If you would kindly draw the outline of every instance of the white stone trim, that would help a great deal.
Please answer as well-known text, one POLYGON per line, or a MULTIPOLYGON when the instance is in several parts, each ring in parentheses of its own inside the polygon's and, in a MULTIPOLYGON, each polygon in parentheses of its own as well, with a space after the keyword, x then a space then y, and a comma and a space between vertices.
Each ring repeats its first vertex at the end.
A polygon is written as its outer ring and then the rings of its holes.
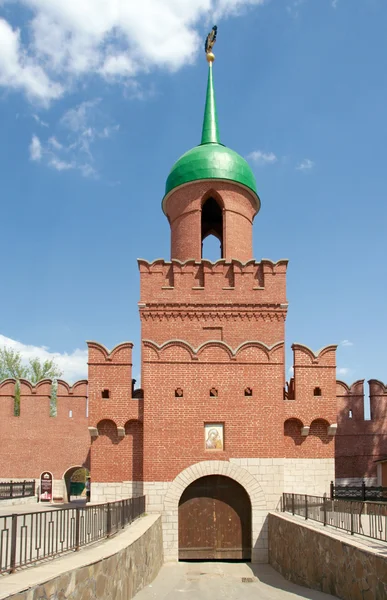
POLYGON ((335 458, 318 458, 314 459, 308 458, 286 458, 284 461, 284 485, 283 492, 288 493, 305 494, 322 496, 330 493, 330 482, 334 480, 335 474, 335 458))
POLYGON ((382 486, 382 462, 378 463, 377 464, 377 484, 378 486, 382 486))
POLYGON ((112 482, 97 482, 91 481, 91 503, 101 503, 112 502, 120 500, 144 495, 144 486, 143 482, 130 481, 112 482))
POLYGON ((98 429, 95 427, 88 426, 88 430, 91 438, 96 437, 100 436, 99 435, 98 429))
POLYGON ((327 431, 327 435, 330 436, 335 436, 337 432, 337 424, 332 424, 328 426, 327 431))
POLYGON ((310 426, 305 426, 301 428, 301 436, 303 436, 305 437, 309 435, 310 430, 310 426))

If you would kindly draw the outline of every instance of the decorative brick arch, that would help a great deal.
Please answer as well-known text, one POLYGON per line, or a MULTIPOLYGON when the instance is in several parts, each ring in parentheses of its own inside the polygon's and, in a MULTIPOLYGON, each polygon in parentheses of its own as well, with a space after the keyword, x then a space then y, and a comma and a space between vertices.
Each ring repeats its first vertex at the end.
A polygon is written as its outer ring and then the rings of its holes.
POLYGON ((252 511, 266 509, 266 501, 264 493, 257 479, 246 470, 238 465, 225 461, 203 461, 190 466, 184 470, 174 479, 169 488, 165 497, 164 506, 164 511, 177 511, 180 498, 185 489, 196 480, 202 477, 210 475, 222 475, 230 478, 238 482, 246 491, 249 495, 252 507, 252 511))

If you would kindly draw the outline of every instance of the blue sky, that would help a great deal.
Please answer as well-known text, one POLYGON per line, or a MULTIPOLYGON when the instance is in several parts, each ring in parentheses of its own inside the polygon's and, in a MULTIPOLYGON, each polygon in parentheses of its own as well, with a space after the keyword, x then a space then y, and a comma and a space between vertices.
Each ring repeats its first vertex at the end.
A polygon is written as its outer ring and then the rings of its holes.
POLYGON ((177 157, 200 141, 207 72, 202 46, 206 34, 216 20, 219 29, 214 72, 222 142, 249 159, 256 176, 262 207, 254 226, 255 258, 289 259, 288 281, 287 360, 291 365, 291 342, 303 343, 316 350, 327 344, 338 343, 338 377, 349 382, 361 378, 386 380, 386 332, 386 184, 387 84, 385 76, 387 4, 382 0, 148 0, 139 7, 121 6, 118 1, 3 0, 0 4, 0 148, 2 195, 1 226, 2 288, 0 299, 0 341, 20 349, 25 356, 54 354, 69 380, 86 375, 85 340, 94 339, 109 347, 128 339, 136 343, 134 377, 140 370, 139 278, 136 258, 169 258, 169 227, 160 206, 167 174, 177 157))

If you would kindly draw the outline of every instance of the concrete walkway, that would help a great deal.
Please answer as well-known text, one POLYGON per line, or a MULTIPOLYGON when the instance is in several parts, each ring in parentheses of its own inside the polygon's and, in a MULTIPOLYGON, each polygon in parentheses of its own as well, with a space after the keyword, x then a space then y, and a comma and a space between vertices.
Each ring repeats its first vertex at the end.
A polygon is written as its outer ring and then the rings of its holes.
POLYGON ((252 565, 245 563, 217 563, 213 562, 201 563, 168 563, 163 566, 159 574, 152 584, 145 588, 135 596, 135 600, 174 600, 179 598, 185 600, 293 600, 300 598, 314 600, 328 600, 336 597, 330 595, 304 588, 289 582, 268 565, 252 565), (242 582, 243 578, 254 581, 242 582))
POLYGON ((83 498, 78 500, 74 500, 69 503, 58 504, 44 503, 32 502, 34 503, 23 503, 11 505, 3 506, 0 505, 0 516, 3 516, 15 514, 26 514, 36 512, 40 512, 52 510, 56 510, 66 508, 70 508, 83 507, 87 504, 83 498))

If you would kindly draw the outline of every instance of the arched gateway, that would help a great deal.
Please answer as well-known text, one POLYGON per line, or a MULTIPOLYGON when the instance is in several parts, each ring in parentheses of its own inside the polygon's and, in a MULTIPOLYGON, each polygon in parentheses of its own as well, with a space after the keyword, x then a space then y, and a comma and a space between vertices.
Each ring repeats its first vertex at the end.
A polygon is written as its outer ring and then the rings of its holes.
MULTIPOLYGON (((260 559, 259 554, 258 540, 267 512, 266 500, 261 485, 254 476, 242 467, 229 461, 212 460, 198 462, 183 470, 171 483, 165 495, 163 516, 164 550, 166 560, 177 560, 179 556, 179 547, 180 517, 184 518, 185 504, 184 500, 189 498, 189 493, 194 498, 198 492, 202 494, 196 497, 203 497, 203 488, 200 492, 201 482, 208 478, 210 494, 216 487, 217 481, 220 486, 216 500, 225 503, 224 511, 235 510, 238 515, 239 506, 233 505, 232 495, 236 491, 250 514, 250 527, 245 519, 241 524, 242 532, 242 549, 246 543, 250 531, 250 552, 251 560, 255 562, 260 559), (222 487, 226 481, 228 485, 230 494, 222 487), (210 479, 209 476, 219 477, 219 479, 210 479), (223 494, 223 498, 219 494, 223 494)), ((245 552, 245 561, 249 559, 245 552)), ((219 544, 214 548, 222 548, 219 544)), ((215 527, 215 531, 220 531, 215 527)))
POLYGON ((251 560, 251 528, 252 524, 250 499, 246 491, 239 483, 228 477, 220 475, 209 475, 198 479, 187 487, 180 498, 178 515, 179 533, 179 560, 196 559, 206 560, 211 559, 224 560, 228 559, 251 560))

